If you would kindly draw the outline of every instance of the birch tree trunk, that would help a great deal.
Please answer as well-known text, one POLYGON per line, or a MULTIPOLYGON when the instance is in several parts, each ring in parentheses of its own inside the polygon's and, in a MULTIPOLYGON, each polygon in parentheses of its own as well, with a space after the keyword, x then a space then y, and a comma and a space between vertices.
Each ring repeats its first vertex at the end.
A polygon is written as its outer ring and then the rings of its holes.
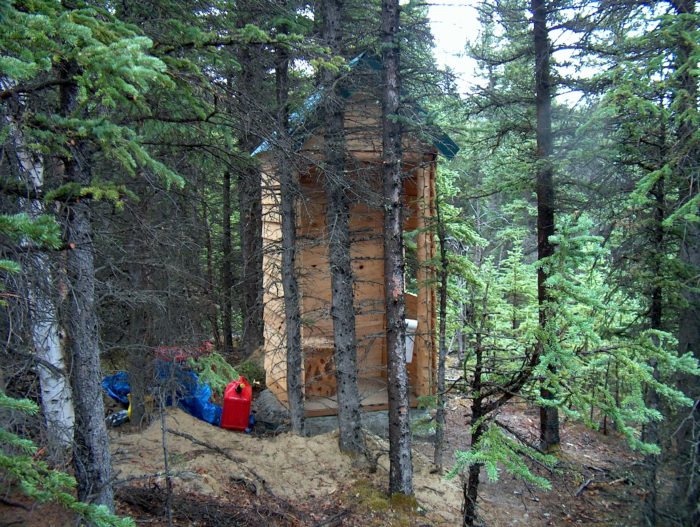
MULTIPOLYGON (((351 263, 351 249, 349 225, 350 219, 350 202, 348 194, 351 184, 345 174, 344 118, 343 98, 337 93, 339 78, 328 69, 324 69, 323 74, 325 126, 325 152, 324 183, 327 202, 327 215, 326 220, 331 280, 331 314, 333 322, 338 413, 340 450, 347 452, 362 453, 365 449, 361 428, 360 397, 357 381, 358 373, 353 289, 354 279, 351 263)), ((338 0, 324 0, 322 4, 323 40, 335 55, 340 53, 342 3, 338 0)))
MULTIPOLYGON (((44 417, 50 449, 53 457, 62 462, 65 458, 66 452, 72 448, 75 419, 72 397, 65 360, 65 352, 59 326, 57 307, 53 296, 51 263, 48 254, 39 250, 30 252, 28 260, 28 284, 29 322, 34 350, 38 361, 37 368, 40 384, 42 413, 44 417)), ((40 196, 43 190, 44 180, 44 164, 41 156, 30 151, 27 147, 21 132, 15 124, 8 118, 14 149, 21 178, 35 196, 40 196)), ((40 199, 27 199, 26 206, 30 217, 35 218, 45 213, 45 207, 40 199)))
POLYGON ((401 128, 399 120, 400 90, 398 29, 399 25, 399 0, 382 0, 382 26, 383 94, 382 100, 383 144, 384 249, 384 255, 387 363, 387 381, 388 385, 390 462, 389 492, 413 495, 411 441, 409 405, 408 380, 405 358, 405 308, 404 285, 403 230, 403 188, 401 158, 401 128))

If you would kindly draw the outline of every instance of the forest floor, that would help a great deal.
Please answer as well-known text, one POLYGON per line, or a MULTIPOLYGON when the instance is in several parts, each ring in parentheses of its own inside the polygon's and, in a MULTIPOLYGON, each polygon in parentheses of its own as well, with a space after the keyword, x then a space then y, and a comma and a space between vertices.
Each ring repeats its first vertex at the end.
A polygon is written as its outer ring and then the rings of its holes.
MULTIPOLYGON (((460 524, 461 492, 458 479, 447 480, 431 473, 432 443, 416 442, 414 460, 417 510, 409 503, 387 499, 384 493, 388 478, 388 444, 374 435, 369 438, 369 448, 378 461, 374 474, 339 452, 335 432, 305 439, 288 434, 267 437, 242 434, 213 427, 173 408, 166 413, 166 441, 172 479, 171 507, 174 525, 222 526, 231 525, 280 526, 431 526, 460 524)), ((631 526, 640 524, 638 512, 642 497, 634 483, 637 457, 626 448, 623 439, 592 431, 572 422, 563 422, 559 470, 552 473, 534 466, 534 470, 551 480, 553 491, 536 490, 504 473, 497 482, 484 481, 480 491, 479 513, 485 525, 494 527, 580 525, 631 526)), ((127 424, 111 432, 119 514, 131 515, 138 525, 165 526, 168 495, 163 462, 163 434, 159 418, 143 431, 134 433, 127 424)), ((24 509, 0 504, 0 525, 67 526, 67 518, 53 506, 24 509)), ((455 395, 448 400, 447 462, 453 459, 453 451, 467 447, 468 401, 455 395)), ((537 438, 537 410, 515 402, 504 410, 498 419, 523 437, 537 438)))
MULTIPOLYGON (((641 526, 640 507, 644 496, 637 485, 640 456, 630 451, 623 437, 616 434, 606 435, 565 419, 561 426, 561 449, 556 455, 559 461, 554 471, 538 466, 531 466, 531 471, 551 481, 552 491, 541 490, 501 471, 498 481, 490 482, 482 470, 478 508, 483 524, 491 527, 522 526, 534 527, 579 525, 594 526, 641 526)), ((465 449, 469 445, 468 436, 469 401, 458 396, 448 399, 445 460, 453 460, 455 450, 465 449)), ((498 420, 531 444, 537 444, 539 432, 539 410, 516 400, 501 410, 498 420)), ((418 444, 417 449, 427 455, 432 455, 433 445, 418 444)))

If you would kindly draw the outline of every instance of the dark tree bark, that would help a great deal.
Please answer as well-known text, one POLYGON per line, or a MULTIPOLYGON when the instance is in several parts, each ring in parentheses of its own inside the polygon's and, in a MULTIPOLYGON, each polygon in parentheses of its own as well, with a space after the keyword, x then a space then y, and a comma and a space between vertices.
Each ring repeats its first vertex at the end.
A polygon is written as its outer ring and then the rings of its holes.
MULTIPOLYGON (((694 34, 697 8, 695 0, 680 0, 672 2, 676 15, 682 17, 683 31, 676 31, 674 99, 676 148, 673 153, 677 158, 676 171, 683 179, 683 188, 689 189, 685 200, 696 199, 700 191, 698 172, 700 168, 700 144, 697 137, 698 99, 698 80, 697 59, 693 60, 698 44, 686 36, 694 34)), ((688 525, 700 525, 700 389, 696 377, 689 376, 681 380, 682 387, 695 403, 689 419, 685 419, 677 437, 678 457, 683 465, 680 471, 683 475, 680 479, 679 497, 685 501, 683 522, 688 525)), ((688 305, 682 309, 679 323, 678 344, 680 354, 691 353, 700 361, 700 285, 700 224, 690 221, 685 224, 681 242, 680 259, 686 268, 687 276, 691 277, 684 291, 684 298, 688 305)), ((693 212, 699 214, 697 207, 693 212)))
MULTIPOLYGON (((146 401, 153 384, 153 360, 150 333, 151 314, 144 302, 137 299, 130 307, 128 332, 130 345, 128 359, 129 384, 131 389, 130 396, 131 413, 130 422, 138 428, 148 425, 147 405, 146 401)), ((134 260, 128 264, 129 279, 134 288, 138 290, 144 290, 148 289, 147 278, 147 270, 142 262, 137 261, 139 255, 148 254, 142 236, 135 236, 131 243, 129 248, 134 260)))
POLYGON ((233 356, 233 335, 232 320, 233 298, 233 286, 231 228, 231 173, 227 170, 224 174, 223 180, 222 211, 222 264, 221 273, 223 294, 222 303, 223 353, 230 358, 233 356))
MULTIPOLYGON (((353 286, 354 280, 351 262, 350 221, 350 201, 348 193, 351 185, 345 173, 344 116, 343 100, 338 91, 339 78, 326 68, 323 73, 325 128, 325 149, 324 184, 327 203, 327 213, 326 220, 331 280, 331 314, 333 323, 339 431, 339 442, 341 451, 361 453, 365 450, 364 439, 361 428, 360 397, 357 381, 358 375, 353 286)), ((340 54, 342 1, 338 0, 324 0, 322 4, 323 40, 334 54, 340 54)))
MULTIPOLYGON (((472 414, 470 420, 471 433, 470 448, 475 448, 486 430, 483 418, 488 412, 484 408, 482 392, 483 356, 483 339, 481 331, 476 333, 474 374, 471 384, 471 392, 475 395, 472 401, 472 414)), ((463 526, 468 527, 474 526, 477 518, 476 511, 480 474, 482 463, 476 463, 469 466, 467 481, 463 483, 463 495, 464 499, 463 516, 463 526)), ((482 328, 484 323, 483 318, 481 322, 482 328)))
MULTIPOLYGON (((663 225, 665 214, 665 202, 664 179, 662 178, 653 186, 652 193, 655 203, 651 229, 652 237, 651 242, 655 250, 652 272, 653 276, 658 277, 662 276, 662 262, 664 251, 664 241, 665 235, 663 225)), ((646 469, 645 495, 644 497, 643 514, 647 525, 653 526, 657 525, 657 487, 656 483, 659 460, 658 455, 650 454, 643 459, 646 469)), ((652 287, 650 298, 651 302, 649 316, 650 329, 663 330, 663 287, 658 283, 652 287)), ((660 441, 659 424, 655 421, 650 421, 644 426, 642 439, 648 443, 659 445, 660 441)), ((646 394, 645 403, 649 409, 660 411, 660 397, 654 389, 649 388, 646 394)), ((651 364, 654 377, 659 380, 660 376, 655 359, 651 364)), ((665 137, 665 131, 660 137, 665 137)), ((663 154, 659 157, 663 160, 663 154)))
MULTIPOLYGON (((538 261, 554 255, 554 248, 549 239, 554 233, 554 191, 552 158, 553 147, 551 105, 552 95, 550 72, 550 61, 551 49, 548 37, 547 16, 548 11, 546 0, 531 0, 531 6, 534 28, 533 32, 535 60, 536 138, 537 142, 536 161, 537 226, 538 261)), ((543 450, 547 451, 557 448, 560 443, 558 409, 543 405, 540 409, 540 440, 543 450)), ((545 335, 551 316, 550 298, 545 283, 549 275, 541 266, 538 270, 538 296, 540 332, 545 335)), ((541 390, 541 397, 545 400, 552 400, 555 396, 545 385, 541 390)), ((540 357, 545 351, 546 343, 541 338, 538 344, 540 357)))
MULTIPOLYGON (((259 168, 251 161, 248 166, 243 167, 238 173, 239 221, 239 230, 242 263, 240 280, 241 288, 241 312, 243 324, 243 329, 241 345, 241 352, 244 357, 249 356, 264 343, 263 330, 264 326, 262 313, 263 303, 263 297, 262 274, 263 270, 262 257, 263 253, 262 240, 262 233, 261 176, 259 168)), ((244 148, 251 149, 250 143, 242 142, 244 148)))
POLYGON ((288 80, 289 58, 287 50, 278 46, 276 53, 277 57, 276 66, 277 120, 279 140, 277 167, 280 184, 281 219, 282 225, 282 281, 285 307, 287 375, 287 390, 292 431, 301 436, 304 432, 304 398, 302 376, 301 323, 299 290, 296 272, 296 201, 299 191, 291 160, 292 146, 288 131, 288 80))
MULTIPOLYGON (((241 257, 241 269, 240 278, 241 300, 240 304, 243 326, 241 341, 241 351, 243 356, 247 357, 264 344, 263 303, 263 253, 262 230, 262 184, 260 170, 250 158, 237 172, 237 180, 239 207, 239 230, 241 257)), ((237 79, 237 112, 241 127, 237 135, 241 150, 248 154, 260 143, 259 134, 255 133, 258 110, 261 104, 260 97, 263 74, 266 64, 262 57, 258 46, 250 44, 240 47, 237 53, 237 60, 240 64, 245 65, 237 79)), ((241 28, 247 23, 255 23, 257 18, 253 13, 254 6, 246 1, 239 3, 240 15, 236 25, 241 28)))
POLYGON ((434 463, 439 474, 442 474, 445 425, 445 405, 446 399, 445 388, 445 373, 447 349, 446 338, 447 303, 448 267, 445 226, 440 209, 440 199, 436 199, 436 208, 437 230, 439 244, 440 264, 439 321, 438 350, 437 395, 436 427, 434 457, 434 463))
POLYGON ((214 300, 214 278, 213 249, 212 236, 209 218, 209 212, 206 199, 202 199, 202 222, 205 234, 206 260, 207 294, 210 303, 209 316, 212 331, 217 348, 223 345, 218 319, 218 314, 214 300))
MULTIPOLYGON (((80 500, 104 505, 113 510, 113 492, 111 484, 111 465, 108 438, 104 417, 104 407, 100 382, 101 372, 95 298, 95 275, 90 206, 88 199, 70 204, 65 222, 66 242, 71 249, 67 251, 66 268, 71 289, 66 307, 68 339, 71 359, 71 377, 76 419, 74 453, 74 466, 80 500)), ((88 185, 90 181, 89 164, 84 153, 83 145, 70 143, 65 146, 71 154, 61 159, 66 182, 88 185)), ((75 110, 78 96, 78 86, 73 80, 79 73, 77 64, 70 62, 62 64, 61 76, 63 81, 60 92, 60 114, 67 117, 75 110)))
POLYGON ((391 493, 413 494, 411 440, 409 406, 408 381, 405 359, 405 313, 403 239, 403 188, 401 158, 401 126, 398 118, 400 102, 399 45, 398 35, 399 23, 399 0, 382 0, 382 28, 383 92, 382 102, 383 142, 384 249, 384 267, 386 319, 387 373, 389 408, 390 473, 389 480, 389 489, 391 493))

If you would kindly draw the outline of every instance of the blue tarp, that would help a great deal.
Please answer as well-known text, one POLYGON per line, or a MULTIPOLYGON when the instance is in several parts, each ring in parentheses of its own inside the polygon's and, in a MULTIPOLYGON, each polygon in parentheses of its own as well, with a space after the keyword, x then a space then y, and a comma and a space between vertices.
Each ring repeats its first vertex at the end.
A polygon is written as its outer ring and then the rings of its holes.
MULTIPOLYGON (((171 394, 175 394, 177 405, 191 415, 216 426, 220 426, 222 407, 210 402, 212 391, 209 385, 200 381, 196 373, 185 369, 176 363, 158 360, 156 364, 156 376, 158 384, 166 390, 167 397, 166 404, 171 406, 172 402, 171 394)), ((119 372, 103 379, 102 386, 108 395, 122 404, 128 404, 127 395, 131 392, 127 372, 119 372)))
POLYGON ((101 384, 103 388, 111 398, 125 405, 130 404, 127 396, 130 392, 130 387, 127 372, 119 372, 115 374, 104 378, 101 384))

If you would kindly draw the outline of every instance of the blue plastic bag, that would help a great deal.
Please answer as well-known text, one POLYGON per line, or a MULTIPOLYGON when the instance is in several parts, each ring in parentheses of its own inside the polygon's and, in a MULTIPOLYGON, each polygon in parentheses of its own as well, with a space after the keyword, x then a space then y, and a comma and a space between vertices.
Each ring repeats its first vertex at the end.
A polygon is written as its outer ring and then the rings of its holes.
MULTIPOLYGON (((216 426, 220 426, 222 407, 210 402, 212 391, 210 386, 200 381, 196 373, 186 370, 176 363, 160 360, 156 360, 156 374, 157 382, 164 386, 167 394, 166 405, 173 405, 172 396, 174 392, 177 405, 192 416, 216 426)), ((119 372, 103 379, 102 386, 110 397, 124 404, 129 404, 127 395, 131 392, 127 372, 119 372)))
POLYGON ((130 392, 130 386, 127 372, 119 372, 115 374, 104 378, 101 384, 103 388, 111 398, 125 405, 129 405, 128 395, 130 392))

